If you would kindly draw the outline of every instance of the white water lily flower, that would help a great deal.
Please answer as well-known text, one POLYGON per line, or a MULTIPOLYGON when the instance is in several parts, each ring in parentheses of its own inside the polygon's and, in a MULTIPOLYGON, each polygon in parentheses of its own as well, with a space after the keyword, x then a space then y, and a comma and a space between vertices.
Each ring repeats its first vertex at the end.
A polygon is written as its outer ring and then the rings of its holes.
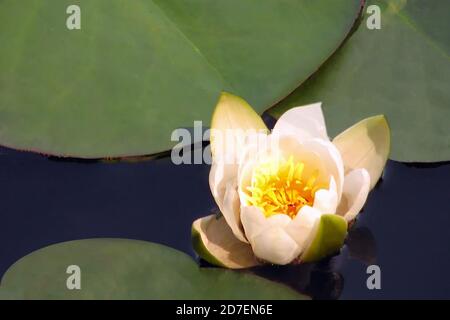
POLYGON ((230 94, 222 93, 212 120, 211 145, 213 163, 210 174, 211 191, 223 217, 218 219, 211 216, 196 221, 193 226, 194 244, 196 251, 209 262, 227 267, 238 268, 253 266, 262 261, 282 265, 300 261, 315 261, 338 250, 342 245, 346 235, 348 222, 353 221, 366 202, 368 194, 380 177, 388 155, 390 139, 389 129, 383 115, 365 119, 336 137, 333 141, 329 139, 320 103, 291 109, 281 116, 270 134, 261 119, 245 101, 230 94))

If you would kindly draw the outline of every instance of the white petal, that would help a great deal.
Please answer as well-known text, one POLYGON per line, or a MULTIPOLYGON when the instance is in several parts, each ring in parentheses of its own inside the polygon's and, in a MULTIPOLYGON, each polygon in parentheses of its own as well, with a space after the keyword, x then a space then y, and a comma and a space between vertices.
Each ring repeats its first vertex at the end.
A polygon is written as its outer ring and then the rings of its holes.
POLYGON ((268 227, 268 222, 267 224, 266 218, 262 212, 258 207, 252 206, 241 206, 241 220, 245 233, 246 237, 251 244, 253 238, 259 234, 268 227))
POLYGON ((279 119, 275 125, 273 131, 274 134, 286 135, 294 135, 302 140, 314 138, 329 140, 327 133, 325 121, 321 107, 321 103, 318 103, 305 106, 293 108, 284 113, 279 119))
POLYGON ((318 210, 323 214, 335 214, 338 202, 337 192, 336 188, 336 184, 332 176, 330 179, 329 189, 322 189, 318 190, 315 194, 313 207, 318 210))
POLYGON ((276 214, 267 218, 267 223, 272 227, 279 227, 283 228, 290 224, 292 220, 288 215, 284 214, 276 214))
POLYGON ((252 242, 252 247, 255 255, 259 258, 272 263, 282 265, 288 264, 298 256, 298 247, 296 242, 280 227, 269 227, 254 238, 252 242))
POLYGON ((290 262, 299 255, 299 248, 296 243, 283 229, 290 225, 292 221, 290 217, 283 214, 279 214, 266 218, 260 209, 254 206, 243 206, 241 209, 241 218, 244 228, 246 236, 253 248, 255 255, 261 259, 277 264, 286 264, 290 262))
POLYGON ((283 228, 289 225, 293 221, 288 215, 282 214, 277 214, 267 217, 263 214, 261 209, 255 206, 241 206, 241 218, 242 224, 244 228, 246 237, 249 241, 263 231, 268 228, 273 227, 279 227, 283 228))
POLYGON ((345 176, 343 194, 341 201, 337 210, 337 213, 342 216, 348 221, 353 220, 357 215, 365 204, 370 188, 370 175, 366 169, 356 169, 351 171, 345 176))
POLYGON ((240 203, 236 185, 236 184, 231 182, 227 184, 222 207, 219 207, 227 223, 230 227, 234 235, 240 240, 244 242, 248 242, 244 235, 242 228, 241 230, 240 213, 240 203))
POLYGON ((220 208, 222 205, 225 192, 225 188, 228 182, 237 179, 240 166, 250 161, 252 156, 260 149, 261 149, 266 145, 268 145, 268 138, 267 134, 252 131, 246 132, 242 132, 242 146, 237 151, 232 153, 232 157, 228 157, 228 155, 217 156, 213 157, 213 161, 210 172, 209 179, 210 188, 216 202, 220 208))
POLYGON ((223 162, 216 162, 212 164, 209 176, 209 183, 212 194, 219 208, 221 208, 223 203, 226 187, 227 184, 235 178, 237 170, 236 166, 232 164, 226 164, 223 162))
POLYGON ((298 255, 300 255, 307 246, 308 242, 311 237, 314 227, 320 219, 321 213, 320 211, 316 209, 309 206, 303 206, 300 210, 296 216, 292 221, 285 229, 288 234, 294 239, 298 246, 298 255))
POLYGON ((305 142, 304 144, 306 149, 317 153, 324 164, 327 171, 334 177, 336 185, 337 190, 338 202, 341 196, 344 180, 344 165, 341 157, 339 152, 335 146, 331 142, 318 139, 314 139, 305 142))
POLYGON ((241 150, 239 150, 239 156, 237 165, 240 168, 246 164, 247 162, 252 160, 257 155, 261 152, 267 150, 270 145, 270 136, 266 134, 262 133, 252 133, 254 134, 249 134, 245 137, 245 141, 243 146, 241 150))

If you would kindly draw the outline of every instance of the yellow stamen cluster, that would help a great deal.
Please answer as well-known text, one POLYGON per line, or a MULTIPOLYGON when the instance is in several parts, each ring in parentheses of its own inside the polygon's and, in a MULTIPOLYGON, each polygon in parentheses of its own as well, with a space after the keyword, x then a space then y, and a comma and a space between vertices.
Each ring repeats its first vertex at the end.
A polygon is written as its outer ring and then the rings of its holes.
POLYGON ((293 218, 304 205, 313 205, 315 192, 319 189, 325 187, 317 185, 317 179, 320 171, 316 170, 308 177, 304 177, 304 162, 294 162, 292 155, 288 160, 280 159, 264 162, 255 167, 252 174, 251 185, 246 188, 246 199, 248 204, 259 207, 267 217, 277 214, 286 214, 293 218))

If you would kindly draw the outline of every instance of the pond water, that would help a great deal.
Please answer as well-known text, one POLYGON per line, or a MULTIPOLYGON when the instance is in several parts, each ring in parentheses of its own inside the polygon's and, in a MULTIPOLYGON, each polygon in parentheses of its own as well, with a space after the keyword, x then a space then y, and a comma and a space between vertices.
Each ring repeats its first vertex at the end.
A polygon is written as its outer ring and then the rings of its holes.
MULTIPOLYGON (((15 261, 36 250, 49 245, 70 240, 100 237, 130 238, 155 242, 171 246, 195 257, 190 240, 190 227, 193 220, 216 210, 208 185, 209 165, 174 165, 168 158, 132 163, 106 163, 95 161, 56 160, 33 154, 0 148, 0 276, 15 261)), ((431 164, 406 164, 389 160, 383 179, 371 193, 365 208, 350 234, 341 254, 319 264, 298 267, 258 268, 256 273, 285 283, 316 298, 388 298, 450 298, 450 162, 431 164), (368 290, 366 284, 367 276, 366 269, 368 264, 378 264, 381 269, 381 290, 368 290)))

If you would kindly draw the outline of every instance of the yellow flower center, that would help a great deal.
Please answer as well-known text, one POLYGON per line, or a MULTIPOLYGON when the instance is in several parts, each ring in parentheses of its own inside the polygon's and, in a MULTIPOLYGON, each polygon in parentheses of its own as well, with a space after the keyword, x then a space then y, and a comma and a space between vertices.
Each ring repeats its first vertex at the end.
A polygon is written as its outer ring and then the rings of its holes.
POLYGON ((304 205, 313 205, 315 192, 325 186, 317 184, 317 179, 319 175, 319 170, 314 170, 308 177, 304 177, 304 168, 305 166, 303 162, 294 162, 292 155, 288 160, 280 159, 264 162, 255 167, 252 174, 251 185, 246 188, 246 196, 247 204, 259 207, 267 217, 277 214, 286 214, 293 218, 304 205))

